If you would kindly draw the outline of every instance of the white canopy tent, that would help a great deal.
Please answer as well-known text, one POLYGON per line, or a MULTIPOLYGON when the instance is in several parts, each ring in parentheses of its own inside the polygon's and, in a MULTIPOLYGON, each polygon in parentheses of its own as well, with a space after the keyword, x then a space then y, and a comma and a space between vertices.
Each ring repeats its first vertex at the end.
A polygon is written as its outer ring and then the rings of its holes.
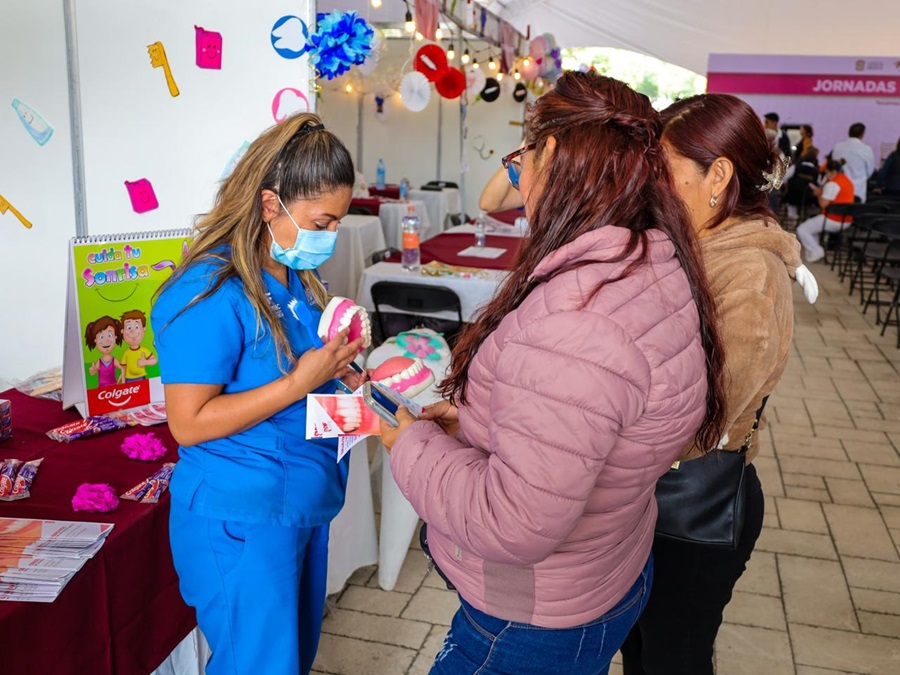
POLYGON ((843 0, 491 0, 480 4, 524 33, 531 26, 531 34, 552 33, 562 47, 619 47, 647 54, 700 73, 705 73, 709 53, 881 56, 896 53, 896 32, 900 16, 900 5, 894 0, 866 0, 850 3, 843 0))
MULTIPOLYGON (((900 17, 900 5, 894 0, 862 0, 851 3, 843 0, 474 0, 524 34, 531 28, 531 36, 551 32, 562 47, 617 47, 647 54, 702 74, 706 72, 708 54, 713 53, 876 56, 896 53, 896 32, 900 17)), ((375 22, 402 22, 406 7, 403 0, 384 0, 381 9, 372 9, 369 0, 318 0, 319 11, 355 9, 375 22)))

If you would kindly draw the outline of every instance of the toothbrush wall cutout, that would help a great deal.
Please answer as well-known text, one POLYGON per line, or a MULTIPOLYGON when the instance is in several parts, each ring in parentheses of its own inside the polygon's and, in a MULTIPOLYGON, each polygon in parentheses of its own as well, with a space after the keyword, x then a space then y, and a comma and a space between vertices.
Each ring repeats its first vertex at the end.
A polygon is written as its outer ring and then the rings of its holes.
POLYGON ((54 130, 48 123, 39 113, 29 106, 16 98, 12 100, 12 105, 25 128, 31 136, 39 145, 44 146, 52 135, 54 130))
POLYGON ((222 36, 220 32, 208 31, 201 27, 195 25, 196 59, 196 65, 201 68, 208 69, 221 69, 222 65, 222 36))
POLYGON ((133 182, 125 181, 125 185, 129 194, 133 209, 137 213, 143 213, 158 208, 159 204, 152 185, 148 179, 143 178, 133 182))
POLYGON ((180 92, 174 80, 165 51, 162 43, 158 41, 152 44, 147 47, 151 62, 152 67, 157 68, 163 68, 170 95, 176 98, 180 92))
POLYGON ((33 224, 28 220, 7 200, 0 194, 0 214, 4 214, 9 211, 19 220, 24 227, 31 229, 33 224))

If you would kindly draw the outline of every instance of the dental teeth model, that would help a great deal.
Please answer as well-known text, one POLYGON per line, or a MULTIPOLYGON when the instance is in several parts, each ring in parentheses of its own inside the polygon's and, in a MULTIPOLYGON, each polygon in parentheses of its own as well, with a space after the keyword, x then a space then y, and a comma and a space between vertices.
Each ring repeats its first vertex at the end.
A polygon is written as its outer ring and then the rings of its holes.
POLYGON ((371 322, 365 309, 346 298, 334 296, 324 310, 318 328, 318 335, 326 342, 332 339, 342 330, 349 328, 348 341, 353 341, 361 337, 363 341, 359 349, 360 353, 371 345, 371 322))
POLYGON ((387 387, 408 398, 412 398, 428 388, 435 380, 433 373, 421 360, 398 356, 387 359, 371 373, 372 381, 387 387))

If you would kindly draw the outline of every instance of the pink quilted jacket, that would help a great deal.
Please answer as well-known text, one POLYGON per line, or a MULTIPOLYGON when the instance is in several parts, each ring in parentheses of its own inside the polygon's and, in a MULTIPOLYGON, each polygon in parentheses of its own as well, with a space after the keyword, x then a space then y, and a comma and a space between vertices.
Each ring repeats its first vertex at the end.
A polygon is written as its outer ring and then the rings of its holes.
POLYGON ((654 486, 696 432, 705 412, 705 357, 699 334, 699 319, 687 281, 668 239, 658 231, 649 232, 649 262, 622 280, 608 283, 583 310, 578 308, 596 284, 619 275, 633 257, 617 263, 604 262, 620 253, 631 235, 627 229, 608 226, 586 234, 544 259, 536 271, 539 276, 572 261, 593 262, 538 286, 483 344, 471 363, 467 405, 460 407, 461 434, 450 438, 433 422, 415 422, 398 439, 391 454, 391 468, 399 487, 429 527, 429 542, 434 558, 465 599, 484 612, 502 619, 553 628, 571 627, 597 619, 617 604, 639 575, 650 553, 656 516, 654 486))

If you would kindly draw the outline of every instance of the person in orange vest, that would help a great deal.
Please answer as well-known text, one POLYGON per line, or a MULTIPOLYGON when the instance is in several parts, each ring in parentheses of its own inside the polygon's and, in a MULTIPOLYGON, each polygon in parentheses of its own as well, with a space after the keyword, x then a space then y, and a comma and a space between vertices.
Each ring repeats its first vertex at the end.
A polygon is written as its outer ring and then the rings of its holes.
POLYGON ((826 214, 827 208, 830 204, 854 203, 854 186, 850 178, 845 175, 842 170, 843 161, 831 159, 826 162, 825 170, 826 182, 822 187, 810 185, 810 189, 817 196, 819 205, 823 213, 806 220, 797 227, 796 234, 802 245, 805 253, 807 262, 817 262, 824 257, 825 251, 820 242, 820 236, 822 232, 838 232, 849 225, 851 221, 847 218, 842 223, 842 216, 826 214))

